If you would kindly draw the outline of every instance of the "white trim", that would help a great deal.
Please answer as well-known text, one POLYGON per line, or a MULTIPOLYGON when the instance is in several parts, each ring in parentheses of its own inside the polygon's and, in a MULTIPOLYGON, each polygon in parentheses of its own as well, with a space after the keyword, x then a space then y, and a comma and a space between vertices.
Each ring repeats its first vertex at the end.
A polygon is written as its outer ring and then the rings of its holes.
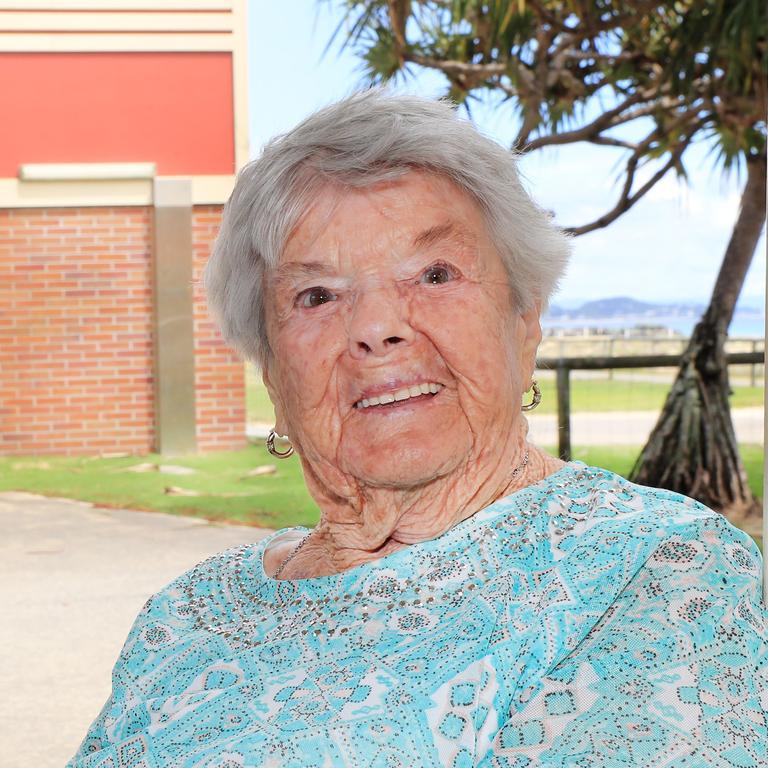
POLYGON ((103 11, 107 10, 130 11, 158 10, 203 11, 231 10, 233 0, 0 0, 0 11, 12 10, 17 11, 51 10, 54 3, 57 10, 65 11, 103 11))
MULTIPOLYGON (((151 178, 84 180, 27 181, 14 178, 0 178, 0 209, 74 207, 131 206, 151 206, 153 202, 153 182, 151 178)), ((155 179, 189 179, 192 184, 192 205, 221 204, 226 203, 234 185, 234 175, 202 175, 198 176, 159 176, 155 179)))
POLYGON ((171 33, 124 33, 116 32, 94 33, 64 33, 0 33, 0 52, 157 52, 171 51, 208 52, 212 51, 231 52, 234 44, 234 36, 231 32, 171 33))
POLYGON ((0 12, 0 28, 5 32, 174 32, 227 32, 232 30, 232 12, 195 13, 166 13, 162 12, 148 13, 105 12, 101 13, 85 12, 14 12, 0 12))
POLYGON ((153 202, 156 207, 179 207, 188 208, 192 206, 192 186, 189 178, 167 178, 155 179, 153 185, 153 202))
MULTIPOLYGON (((185 178, 191 178, 192 184, 192 205, 218 204, 223 204, 227 202, 233 190, 235 179, 235 175, 230 175, 212 176, 194 176, 185 178)), ((159 178, 176 178, 174 177, 156 177, 159 178)))
POLYGON ((232 55, 234 134, 235 167, 239 170, 249 161, 249 136, 248 123, 249 111, 248 104, 249 96, 248 92, 247 19, 247 6, 245 0, 233 0, 233 35, 234 41, 232 55))
POLYGON ((156 175, 156 167, 154 163, 51 163, 49 164, 24 164, 19 167, 19 178, 23 181, 81 181, 143 179, 152 178, 156 175))
POLYGON ((152 196, 152 179, 81 181, 38 181, 30 182, 17 179, 0 179, 0 208, 45 208, 68 207, 109 206, 151 206, 152 196))

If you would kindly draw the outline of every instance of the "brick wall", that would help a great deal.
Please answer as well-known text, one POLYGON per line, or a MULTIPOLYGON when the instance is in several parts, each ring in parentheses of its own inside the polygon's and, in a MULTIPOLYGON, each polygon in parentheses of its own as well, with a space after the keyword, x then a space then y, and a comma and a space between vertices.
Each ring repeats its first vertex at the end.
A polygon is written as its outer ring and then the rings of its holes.
MULTIPOLYGON (((127 452, 139 454, 151 452, 154 442, 150 259, 152 210, 147 208, 0 209, 0 454, 70 454, 127 452)), ((241 447, 244 442, 243 366, 219 341, 198 300, 195 307, 197 405, 199 450, 241 447)), ((194 211, 195 270, 198 274, 216 231, 220 206, 206 206, 194 211)))
POLYGON ((225 345, 208 313, 201 284, 202 270, 208 258, 221 221, 222 206, 216 205, 195 207, 193 217, 193 251, 195 347, 195 379, 197 442, 199 451, 232 450, 245 447, 245 432, 244 366, 242 361, 225 345))
POLYGON ((124 451, 143 453, 150 450, 153 442, 150 252, 150 217, 146 208, 90 208, 82 209, 21 209, 0 211, 0 454, 109 452, 124 451))

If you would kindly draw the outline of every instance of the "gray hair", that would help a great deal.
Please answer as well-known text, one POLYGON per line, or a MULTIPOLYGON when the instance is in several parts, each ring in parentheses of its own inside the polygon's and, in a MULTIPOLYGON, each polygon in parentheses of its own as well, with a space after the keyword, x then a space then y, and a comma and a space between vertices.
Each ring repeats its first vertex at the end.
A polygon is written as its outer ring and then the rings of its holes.
POLYGON ((471 123, 459 117, 449 103, 373 89, 353 95, 313 114, 289 132, 270 141, 259 158, 243 167, 224 211, 222 225, 204 275, 209 306, 220 325, 224 337, 246 358, 264 365, 270 355, 265 325, 264 278, 277 264, 287 240, 319 191, 329 185, 353 188, 368 187, 418 169, 444 176, 474 198, 484 215, 491 236, 506 267, 514 303, 525 311, 538 300, 545 306, 563 272, 570 250, 569 240, 525 191, 518 174, 516 155, 481 134, 471 123))

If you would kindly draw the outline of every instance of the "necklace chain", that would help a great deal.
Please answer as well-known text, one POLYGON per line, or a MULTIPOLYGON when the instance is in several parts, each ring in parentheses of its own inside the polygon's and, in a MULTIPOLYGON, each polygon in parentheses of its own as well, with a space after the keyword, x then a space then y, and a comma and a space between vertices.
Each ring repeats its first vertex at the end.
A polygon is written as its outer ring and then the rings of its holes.
POLYGON ((309 539, 313 531, 310 531, 286 557, 282 562, 272 577, 277 580, 288 563, 298 554, 309 539))
MULTIPOLYGON (((284 559, 279 566, 273 575, 272 579, 278 579, 287 565, 291 562, 302 549, 312 535, 313 531, 310 531, 284 559)), ((529 453, 526 448, 522 461, 512 472, 510 476, 510 483, 524 470, 528 463, 529 459, 529 453)))

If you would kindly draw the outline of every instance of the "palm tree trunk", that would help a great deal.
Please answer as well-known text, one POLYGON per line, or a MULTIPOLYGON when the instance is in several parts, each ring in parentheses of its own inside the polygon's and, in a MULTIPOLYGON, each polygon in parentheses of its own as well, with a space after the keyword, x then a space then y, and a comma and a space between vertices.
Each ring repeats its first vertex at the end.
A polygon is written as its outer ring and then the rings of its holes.
POLYGON ((729 241, 708 308, 694 330, 687 348, 682 356, 679 371, 657 422, 631 473, 631 479, 641 484, 667 488, 695 498, 710 507, 736 518, 759 513, 760 505, 748 486, 746 473, 739 454, 728 401, 730 391, 724 347, 730 322, 765 221, 766 191, 766 155, 749 156, 747 163, 747 180, 742 194, 740 211, 729 241))

